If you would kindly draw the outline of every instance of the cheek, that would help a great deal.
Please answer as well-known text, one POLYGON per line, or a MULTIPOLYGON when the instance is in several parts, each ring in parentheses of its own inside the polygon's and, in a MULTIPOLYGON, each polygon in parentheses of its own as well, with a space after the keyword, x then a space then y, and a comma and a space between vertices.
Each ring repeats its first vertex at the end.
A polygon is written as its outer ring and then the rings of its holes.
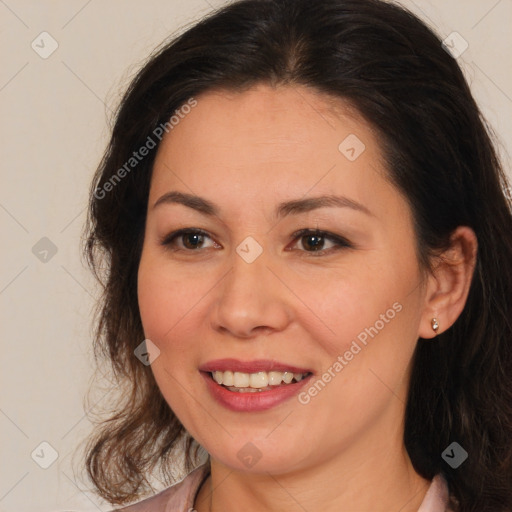
POLYGON ((166 344, 165 342, 190 308, 189 304, 193 298, 194 292, 189 291, 191 287, 184 286, 183 279, 177 278, 176 272, 166 271, 161 261, 149 254, 143 252, 138 273, 138 303, 145 336, 150 339, 162 350, 166 344))
POLYGON ((377 335, 393 331, 396 335, 408 325, 415 322, 414 313, 418 306, 417 297, 413 287, 417 277, 414 266, 403 264, 399 261, 375 261, 356 265, 348 265, 343 268, 317 270, 314 275, 308 275, 307 280, 302 276, 297 278, 293 286, 294 292, 312 312, 311 319, 316 318, 317 334, 315 338, 323 344, 325 350, 329 355, 334 356, 349 349, 353 341, 357 339, 363 344, 377 335), (386 267, 386 272, 381 271, 386 267))
POLYGON ((139 309, 144 330, 145 336, 158 345, 160 345, 163 332, 165 332, 166 317, 165 312, 169 310, 169 306, 173 305, 166 302, 170 297, 166 297, 156 272, 150 270, 150 265, 146 265, 143 257, 139 266, 138 281, 138 297, 139 309))
POLYGON ((189 281, 177 276, 176 272, 170 271, 160 259, 148 251, 142 255, 138 275, 138 295, 139 309, 145 337, 150 340, 158 347, 160 354, 151 365, 151 369, 158 385, 166 401, 181 420, 187 417, 187 395, 182 392, 182 383, 188 380, 191 371, 191 353, 186 347, 190 347, 190 339, 184 333, 184 328, 191 319, 194 311, 192 306, 197 300, 195 287, 188 285, 189 281))

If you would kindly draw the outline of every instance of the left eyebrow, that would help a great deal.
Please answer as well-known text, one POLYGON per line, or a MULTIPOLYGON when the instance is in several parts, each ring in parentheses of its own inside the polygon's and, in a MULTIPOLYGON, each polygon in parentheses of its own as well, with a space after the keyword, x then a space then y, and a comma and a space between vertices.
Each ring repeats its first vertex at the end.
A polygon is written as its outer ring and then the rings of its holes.
POLYGON ((357 202, 344 196, 326 195, 315 197, 305 199, 293 200, 285 202, 279 204, 276 210, 277 217, 283 217, 292 214, 298 214, 308 212, 318 208, 329 207, 350 208, 364 213, 371 216, 374 216, 372 212, 366 207, 360 203, 357 202))
MULTIPOLYGON (((277 207, 275 213, 278 218, 293 215, 304 213, 320 208, 329 207, 349 208, 366 214, 371 216, 375 216, 367 207, 353 200, 343 196, 327 195, 303 199, 292 200, 280 203, 277 207)), ((162 204, 181 204, 208 216, 218 216, 220 212, 218 206, 206 199, 195 195, 175 191, 171 191, 161 196, 153 205, 153 209, 162 204)))

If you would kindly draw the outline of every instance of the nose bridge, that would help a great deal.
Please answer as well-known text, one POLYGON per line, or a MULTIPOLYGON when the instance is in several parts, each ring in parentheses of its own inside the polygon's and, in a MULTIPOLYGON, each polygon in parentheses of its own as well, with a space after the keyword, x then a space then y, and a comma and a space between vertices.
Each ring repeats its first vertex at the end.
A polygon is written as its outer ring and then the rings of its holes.
POLYGON ((214 318, 215 328, 230 331, 235 335, 242 337, 249 337, 255 329, 265 329, 270 331, 283 329, 290 319, 288 300, 285 288, 267 267, 269 263, 269 254, 263 251, 254 258, 256 248, 249 240, 241 243, 233 254, 231 260, 231 268, 225 277, 219 290, 214 318))

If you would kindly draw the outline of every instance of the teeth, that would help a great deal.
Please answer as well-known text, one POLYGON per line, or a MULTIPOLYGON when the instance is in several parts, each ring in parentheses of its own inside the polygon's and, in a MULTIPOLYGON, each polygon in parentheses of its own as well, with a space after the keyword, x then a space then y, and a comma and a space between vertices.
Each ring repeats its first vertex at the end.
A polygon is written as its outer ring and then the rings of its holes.
POLYGON ((268 383, 268 377, 266 373, 267 372, 260 372, 256 373, 250 374, 249 381, 249 387, 254 388, 258 388, 256 389, 267 387, 268 383))
POLYGON ((233 386, 236 387, 240 388, 245 387, 249 387, 250 379, 250 375, 246 373, 236 372, 234 372, 234 382, 233 386))
MULTIPOLYGON (((291 383, 294 377, 294 374, 289 372, 285 372, 283 375, 283 381, 287 384, 291 383)), ((302 378, 302 374, 300 374, 301 376, 302 378)))
POLYGON ((236 388, 237 391, 246 392, 246 390, 261 390, 270 386, 278 386, 282 384, 289 384, 294 380, 299 383, 307 374, 288 372, 279 372, 275 371, 267 372, 248 373, 227 371, 215 371, 211 373, 214 380, 219 384, 231 388, 236 388))
POLYGON ((222 375, 222 384, 226 386, 233 386, 234 384, 234 376, 233 372, 229 371, 224 371, 226 372, 215 372, 222 375))
POLYGON ((271 385, 280 385, 282 381, 283 373, 279 372, 272 371, 268 373, 268 384, 271 385))

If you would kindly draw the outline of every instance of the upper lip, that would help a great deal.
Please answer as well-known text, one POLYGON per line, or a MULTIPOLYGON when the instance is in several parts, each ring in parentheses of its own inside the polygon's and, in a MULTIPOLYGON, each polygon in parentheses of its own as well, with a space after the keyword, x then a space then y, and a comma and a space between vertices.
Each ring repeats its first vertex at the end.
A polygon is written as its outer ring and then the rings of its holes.
POLYGON ((302 368, 273 360, 263 360, 263 359, 248 361, 242 361, 230 358, 209 361, 199 367, 199 370, 204 372, 223 371, 233 371, 245 373, 251 373, 275 371, 299 373, 312 373, 311 369, 302 368))

